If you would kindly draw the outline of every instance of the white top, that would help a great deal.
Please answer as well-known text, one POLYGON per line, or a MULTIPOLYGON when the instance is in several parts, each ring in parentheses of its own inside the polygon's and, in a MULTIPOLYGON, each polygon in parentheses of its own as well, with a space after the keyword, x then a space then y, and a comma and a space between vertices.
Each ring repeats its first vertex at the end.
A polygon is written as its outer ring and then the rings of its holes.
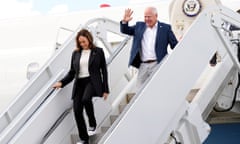
POLYGON ((155 46, 156 40, 157 28, 157 24, 159 23, 156 23, 153 28, 147 27, 143 35, 143 37, 141 43, 142 48, 141 49, 141 59, 142 61, 151 60, 156 60, 155 46))
POLYGON ((82 78, 90 76, 88 69, 89 58, 91 50, 90 49, 88 50, 82 50, 80 61, 80 67, 79 74, 79 78, 82 78))

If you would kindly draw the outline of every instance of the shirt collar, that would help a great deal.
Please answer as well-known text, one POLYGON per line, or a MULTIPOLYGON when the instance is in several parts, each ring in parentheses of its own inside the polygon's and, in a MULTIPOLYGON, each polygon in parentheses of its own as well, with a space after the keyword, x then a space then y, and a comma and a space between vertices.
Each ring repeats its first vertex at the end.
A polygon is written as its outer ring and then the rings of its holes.
POLYGON ((148 27, 147 28, 153 29, 157 29, 158 23, 157 21, 154 26, 152 28, 148 27))

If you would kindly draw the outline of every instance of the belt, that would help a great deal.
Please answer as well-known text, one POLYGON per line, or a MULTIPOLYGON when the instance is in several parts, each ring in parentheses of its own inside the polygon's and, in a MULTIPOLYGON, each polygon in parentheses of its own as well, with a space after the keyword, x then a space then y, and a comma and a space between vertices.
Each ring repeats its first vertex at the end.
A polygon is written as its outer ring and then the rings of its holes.
POLYGON ((152 63, 158 61, 156 60, 145 60, 147 61, 142 61, 142 63, 152 63))

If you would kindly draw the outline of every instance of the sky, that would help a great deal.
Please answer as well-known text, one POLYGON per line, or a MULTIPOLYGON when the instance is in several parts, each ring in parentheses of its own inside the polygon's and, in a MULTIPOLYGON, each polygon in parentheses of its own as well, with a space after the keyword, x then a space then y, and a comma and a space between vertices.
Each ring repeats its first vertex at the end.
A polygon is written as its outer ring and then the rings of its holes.
MULTIPOLYGON (((100 5, 106 3, 106 4, 110 4, 112 7, 117 6, 124 6, 129 4, 130 3, 134 3, 143 2, 148 3, 152 1, 158 1, 156 0, 85 0, 87 1, 81 0, 0 0, 0 19, 12 18, 26 16, 42 15, 53 14, 57 14, 71 12, 89 9, 95 9, 100 7, 100 5)), ((235 1, 235 3, 238 3, 238 0, 221 0, 222 2, 224 1, 226 2, 235 1)), ((159 0, 162 1, 171 1, 169 0, 159 0)))
POLYGON ((122 6, 127 5, 129 0, 85 0, 87 1, 81 0, 0 0, 0 19, 3 19, 16 17, 27 16, 42 15, 51 14, 62 13, 78 11, 80 10, 93 9, 99 8, 101 4, 106 3, 111 5, 112 6, 122 6))

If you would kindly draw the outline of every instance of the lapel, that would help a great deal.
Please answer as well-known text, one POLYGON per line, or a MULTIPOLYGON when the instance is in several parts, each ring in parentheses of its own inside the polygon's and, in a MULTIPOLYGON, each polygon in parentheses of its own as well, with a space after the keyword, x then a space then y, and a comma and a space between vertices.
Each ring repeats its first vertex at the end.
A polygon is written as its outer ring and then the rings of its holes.
POLYGON ((144 33, 147 27, 145 23, 140 27, 140 34, 139 32, 140 40, 142 40, 143 36, 144 33))
POLYGON ((96 52, 96 48, 93 48, 90 53, 89 62, 89 66, 92 64, 95 57, 97 53, 96 52))
POLYGON ((76 61, 75 60, 76 63, 76 67, 78 72, 79 71, 80 65, 80 61, 81 53, 82 51, 80 49, 80 51, 76 53, 76 59, 75 57, 76 61))
POLYGON ((157 30, 156 42, 155 47, 156 49, 159 45, 160 44, 162 43, 162 37, 161 39, 162 29, 162 25, 159 21, 158 23, 157 30))

